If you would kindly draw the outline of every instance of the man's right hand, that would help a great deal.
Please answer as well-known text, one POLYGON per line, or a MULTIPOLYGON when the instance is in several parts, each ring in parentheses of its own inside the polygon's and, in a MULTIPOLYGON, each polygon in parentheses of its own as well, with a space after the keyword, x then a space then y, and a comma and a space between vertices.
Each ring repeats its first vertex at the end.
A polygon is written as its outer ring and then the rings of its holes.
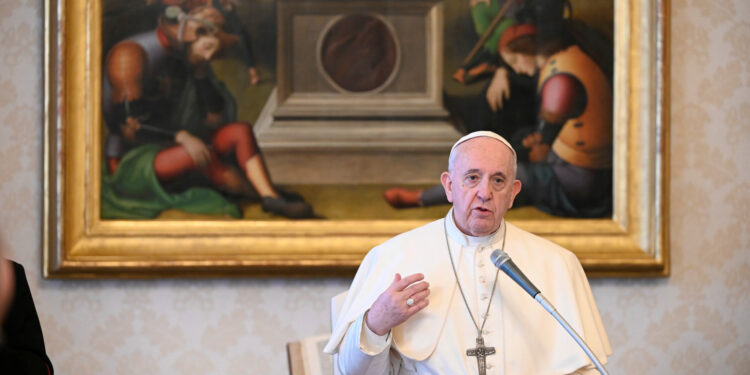
POLYGON ((140 123, 136 118, 131 117, 127 117, 124 124, 120 124, 121 133, 125 139, 132 142, 135 141, 136 132, 141 128, 140 123))
POLYGON ((427 297, 430 292, 428 282, 423 281, 424 275, 420 273, 410 275, 403 278, 397 273, 392 283, 375 301, 365 316, 365 322, 370 329, 375 333, 381 336, 386 334, 394 327, 399 325, 424 308, 429 304, 427 297), (407 305, 407 301, 410 297, 415 301, 411 306, 407 305))
POLYGON ((175 136, 175 141, 183 147, 191 157, 198 167, 203 168, 209 164, 211 157, 210 152, 203 141, 184 130, 180 130, 175 136))

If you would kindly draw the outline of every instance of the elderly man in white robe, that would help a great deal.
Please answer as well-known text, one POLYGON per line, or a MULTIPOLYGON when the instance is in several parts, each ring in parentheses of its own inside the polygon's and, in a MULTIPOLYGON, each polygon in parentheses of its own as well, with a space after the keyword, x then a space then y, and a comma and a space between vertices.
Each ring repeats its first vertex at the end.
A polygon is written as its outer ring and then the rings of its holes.
POLYGON ((582 267, 574 254, 555 244, 518 228, 503 219, 521 188, 521 182, 515 179, 516 155, 506 139, 490 132, 475 132, 461 138, 450 151, 448 171, 440 176, 448 198, 453 205, 446 217, 395 237, 371 250, 364 259, 353 281, 333 328, 332 335, 324 351, 337 357, 335 365, 342 374, 493 374, 516 375, 547 374, 593 374, 598 373, 584 352, 557 322, 518 285, 505 275, 501 276, 489 257, 494 249, 503 249, 588 344, 595 355, 604 363, 611 352, 610 344, 582 267))

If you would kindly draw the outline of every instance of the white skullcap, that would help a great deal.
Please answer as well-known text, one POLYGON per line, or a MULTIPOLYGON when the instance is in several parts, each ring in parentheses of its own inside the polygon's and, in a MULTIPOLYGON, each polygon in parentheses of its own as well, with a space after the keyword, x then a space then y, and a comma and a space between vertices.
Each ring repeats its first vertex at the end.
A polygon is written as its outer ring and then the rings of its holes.
POLYGON ((462 137, 452 146, 451 151, 451 155, 458 145, 471 139, 481 137, 486 137, 495 139, 501 142, 508 147, 511 151, 515 160, 516 156, 516 152, 507 140, 501 136, 493 132, 489 131, 476 131, 466 135, 462 137))

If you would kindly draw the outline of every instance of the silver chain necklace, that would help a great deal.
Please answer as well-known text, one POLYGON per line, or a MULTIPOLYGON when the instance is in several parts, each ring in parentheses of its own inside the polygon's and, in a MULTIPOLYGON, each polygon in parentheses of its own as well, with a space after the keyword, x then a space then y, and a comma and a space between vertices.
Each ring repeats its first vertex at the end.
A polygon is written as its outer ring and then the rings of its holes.
MULTIPOLYGON (((476 348, 467 349, 467 356, 477 356, 477 363, 480 375, 486 375, 486 356, 496 354, 495 347, 484 346, 484 340, 482 336, 482 332, 488 317, 491 304, 493 299, 499 273, 499 269, 497 269, 490 296, 481 326, 477 322, 472 313, 458 277, 454 260, 450 249, 450 245, 447 232, 447 217, 444 221, 444 232, 448 253, 452 268, 458 287, 466 308, 477 331, 476 348)), ((504 225, 503 239, 501 248, 504 250, 506 231, 507 226, 504 225)))

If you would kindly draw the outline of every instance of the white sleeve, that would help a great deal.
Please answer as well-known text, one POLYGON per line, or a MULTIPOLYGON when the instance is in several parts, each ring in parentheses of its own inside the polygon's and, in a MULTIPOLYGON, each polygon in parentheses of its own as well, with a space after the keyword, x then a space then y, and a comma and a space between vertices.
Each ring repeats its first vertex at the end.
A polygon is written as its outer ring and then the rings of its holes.
POLYGON ((390 349, 392 341, 390 332, 384 336, 380 336, 371 331, 364 322, 364 314, 363 314, 350 325, 340 345, 338 355, 338 366, 343 375, 376 375, 393 374, 397 371, 391 362, 390 349))

